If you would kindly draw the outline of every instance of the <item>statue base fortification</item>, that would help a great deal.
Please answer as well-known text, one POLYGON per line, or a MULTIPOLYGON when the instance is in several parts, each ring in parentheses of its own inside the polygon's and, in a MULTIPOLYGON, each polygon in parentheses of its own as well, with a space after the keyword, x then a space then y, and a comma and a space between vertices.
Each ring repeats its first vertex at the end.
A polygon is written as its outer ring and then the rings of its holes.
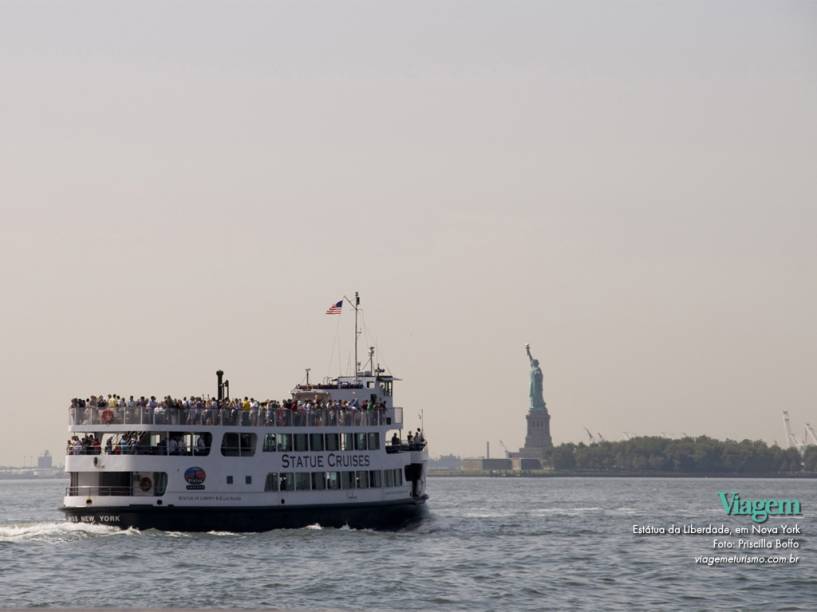
POLYGON ((539 458, 543 458, 552 447, 552 441, 550 433, 550 415, 545 411, 539 411, 535 412, 529 412, 526 417, 527 423, 527 433, 524 447, 520 449, 520 456, 524 457, 539 458))

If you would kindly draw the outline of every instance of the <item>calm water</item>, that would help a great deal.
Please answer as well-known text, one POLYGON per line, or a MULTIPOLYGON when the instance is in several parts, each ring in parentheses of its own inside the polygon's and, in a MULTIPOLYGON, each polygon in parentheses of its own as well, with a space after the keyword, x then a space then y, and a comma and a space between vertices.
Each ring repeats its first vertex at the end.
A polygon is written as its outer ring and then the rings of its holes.
POLYGON ((224 533, 195 534, 128 531, 64 523, 57 510, 65 481, 0 481, 0 606, 293 607, 535 610, 544 608, 621 609, 692 608, 817 609, 816 482, 805 480, 543 479, 438 478, 429 480, 431 517, 417 529, 398 533, 312 528, 243 535, 224 533), (667 524, 677 522, 747 524, 746 520, 727 521, 716 494, 720 489, 737 490, 744 496, 797 497, 803 502, 798 566, 746 566, 708 567, 694 564, 693 556, 711 553, 712 536, 634 536, 633 523, 667 524))

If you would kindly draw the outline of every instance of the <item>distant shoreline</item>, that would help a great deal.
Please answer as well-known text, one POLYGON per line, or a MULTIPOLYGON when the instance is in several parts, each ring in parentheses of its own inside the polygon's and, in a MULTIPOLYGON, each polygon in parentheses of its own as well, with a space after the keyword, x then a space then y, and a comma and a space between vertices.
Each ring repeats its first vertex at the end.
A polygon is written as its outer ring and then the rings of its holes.
POLYGON ((755 479, 760 478, 783 479, 817 479, 817 473, 793 473, 779 474, 757 473, 690 473, 668 472, 618 472, 574 471, 535 471, 525 472, 503 471, 480 471, 438 470, 428 470, 428 477, 484 477, 507 478, 562 478, 566 477, 643 478, 696 478, 755 479))

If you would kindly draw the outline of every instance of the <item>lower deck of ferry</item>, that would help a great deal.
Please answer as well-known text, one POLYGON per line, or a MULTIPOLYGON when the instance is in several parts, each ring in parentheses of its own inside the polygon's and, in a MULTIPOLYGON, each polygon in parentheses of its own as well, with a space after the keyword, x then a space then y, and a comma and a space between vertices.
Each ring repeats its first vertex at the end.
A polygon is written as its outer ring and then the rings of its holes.
POLYGON ((285 528, 301 528, 313 525, 324 527, 385 530, 396 530, 408 528, 420 522, 427 515, 426 494, 415 498, 374 502, 336 504, 239 507, 184 507, 144 505, 81 507, 63 507, 62 510, 72 522, 99 524, 127 528, 201 532, 216 531, 241 532, 259 532, 285 528))

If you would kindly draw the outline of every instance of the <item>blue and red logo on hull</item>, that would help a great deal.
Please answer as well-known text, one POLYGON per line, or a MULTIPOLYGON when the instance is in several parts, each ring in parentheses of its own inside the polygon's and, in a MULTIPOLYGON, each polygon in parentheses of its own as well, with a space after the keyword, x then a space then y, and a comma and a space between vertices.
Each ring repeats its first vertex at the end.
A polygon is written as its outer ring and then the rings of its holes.
POLYGON ((199 467, 190 467, 185 471, 184 476, 185 479, 188 484, 186 488, 189 490, 193 490, 204 489, 204 482, 206 478, 206 474, 205 470, 199 467))

